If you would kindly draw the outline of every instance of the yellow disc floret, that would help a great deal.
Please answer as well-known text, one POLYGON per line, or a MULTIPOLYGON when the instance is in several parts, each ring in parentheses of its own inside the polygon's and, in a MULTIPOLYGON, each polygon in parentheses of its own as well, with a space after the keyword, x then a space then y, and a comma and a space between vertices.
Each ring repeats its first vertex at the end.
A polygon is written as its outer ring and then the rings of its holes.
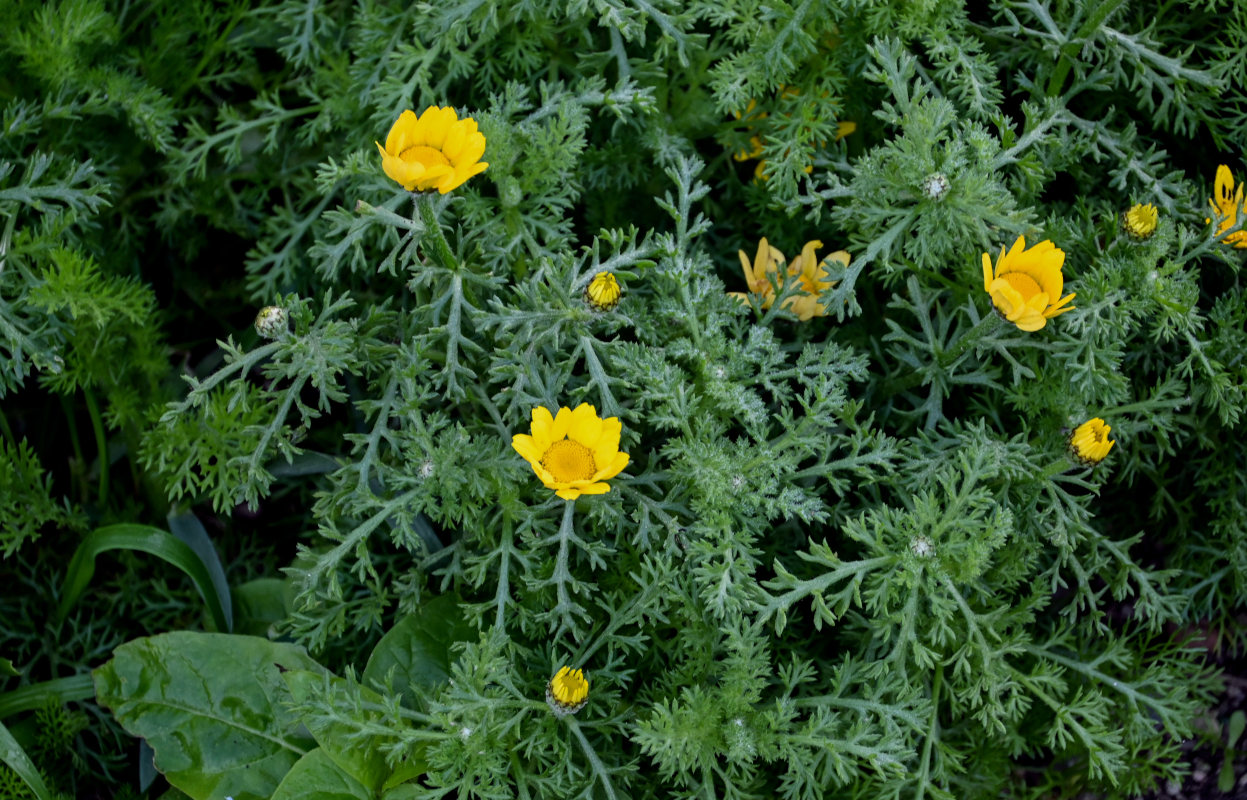
POLYGON ((1094 418, 1077 427, 1071 436, 1069 442, 1069 448, 1071 455, 1081 463, 1087 466, 1095 465, 1102 461, 1108 454, 1115 442, 1107 437, 1111 430, 1102 418, 1094 418))

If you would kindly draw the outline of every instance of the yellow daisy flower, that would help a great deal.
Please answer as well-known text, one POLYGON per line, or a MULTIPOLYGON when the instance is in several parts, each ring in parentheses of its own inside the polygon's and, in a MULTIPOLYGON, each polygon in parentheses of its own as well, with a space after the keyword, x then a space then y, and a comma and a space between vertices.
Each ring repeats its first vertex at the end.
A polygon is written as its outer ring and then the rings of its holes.
POLYGON ((1153 234, 1158 224, 1158 211, 1154 204, 1135 204, 1122 216, 1122 227, 1133 237, 1137 239, 1146 239, 1153 234))
POLYGON ((586 704, 589 687, 588 679, 585 677, 582 669, 573 669, 564 665, 548 682, 546 690, 546 699, 557 716, 577 713, 586 704))
POLYGON ((1094 418, 1077 427, 1069 439, 1069 449, 1072 456, 1085 466, 1092 466, 1102 461, 1108 454, 1115 442, 1107 438, 1111 430, 1102 418, 1094 418))
MULTIPOLYGON (((843 250, 835 252, 819 261, 815 252, 824 245, 817 239, 806 243, 800 253, 787 268, 788 275, 799 280, 800 286, 799 291, 785 299, 782 306, 796 314, 801 321, 807 321, 813 317, 825 315, 826 309, 819 301, 819 296, 834 286, 835 282, 829 279, 829 263, 835 261, 847 267, 851 258, 848 252, 843 250)), ((785 261, 784 254, 768 244, 767 238, 762 238, 752 265, 743 250, 738 252, 749 293, 761 296, 763 309, 770 308, 776 299, 770 276, 778 276, 780 267, 785 261)), ((746 293, 734 292, 729 294, 747 304, 748 300, 746 293)))
POLYGON ((594 406, 582 403, 575 410, 562 406, 554 417, 545 407, 535 407, 532 412, 531 435, 517 434, 513 436, 512 446, 531 466, 544 485, 565 500, 575 500, 583 494, 594 495, 610 492, 610 486, 605 481, 618 475, 630 462, 629 455, 619 451, 621 424, 617 417, 599 418, 594 406))
POLYGON ((619 305, 621 294, 621 287, 613 274, 607 271, 598 273, 586 287, 584 293, 585 300, 593 309, 603 312, 609 312, 619 305))
POLYGON ((476 120, 469 118, 459 120, 454 108, 430 106, 419 117, 411 110, 404 110, 388 133, 384 147, 376 143, 383 159, 382 166, 385 174, 409 191, 426 191, 435 189, 444 195, 488 167, 488 163, 480 161, 486 145, 485 136, 478 131, 476 120))
MULTIPOLYGON (((1209 202, 1218 217, 1222 218, 1217 227, 1217 233, 1220 234, 1237 224, 1239 211, 1244 209, 1244 187, 1241 183, 1235 189, 1235 181, 1232 173, 1227 165, 1219 165, 1216 172, 1214 196, 1209 202)), ((1240 230, 1229 235, 1223 241, 1239 249, 1247 248, 1247 230, 1240 230)), ((1204 223, 1211 223, 1212 219, 1206 218, 1204 223)))
POLYGON ((982 253, 984 288, 990 295, 997 311, 1007 320, 1023 331, 1032 332, 1044 328, 1046 320, 1075 308, 1067 305, 1076 295, 1072 293, 1059 299, 1063 288, 1062 268, 1066 254, 1047 239, 1026 250, 1024 237, 1019 236, 1008 252, 1002 247, 993 272, 989 253, 982 253))

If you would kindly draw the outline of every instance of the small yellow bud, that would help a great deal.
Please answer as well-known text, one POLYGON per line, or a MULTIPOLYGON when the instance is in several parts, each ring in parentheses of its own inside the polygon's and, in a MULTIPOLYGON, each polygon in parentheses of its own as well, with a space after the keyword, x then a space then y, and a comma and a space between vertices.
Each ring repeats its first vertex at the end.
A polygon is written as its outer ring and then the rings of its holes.
POLYGON ((578 712, 586 704, 589 686, 582 669, 572 669, 564 665, 547 684, 546 699, 556 716, 564 716, 578 712))
POLYGON ((1150 204, 1136 204, 1123 214, 1122 221, 1122 227, 1133 237, 1137 239, 1146 239, 1154 233, 1158 223, 1158 211, 1154 205, 1150 204))
POLYGON ((1108 454, 1115 442, 1107 437, 1112 429, 1100 418, 1094 418, 1077 427, 1071 436, 1069 442, 1069 450, 1072 456, 1085 466, 1093 466, 1101 462, 1108 454))
POLYGON ((609 312, 618 306, 621 296, 621 287, 613 274, 607 271, 602 271, 595 276, 585 289, 584 296, 586 303, 596 310, 602 312, 609 312))

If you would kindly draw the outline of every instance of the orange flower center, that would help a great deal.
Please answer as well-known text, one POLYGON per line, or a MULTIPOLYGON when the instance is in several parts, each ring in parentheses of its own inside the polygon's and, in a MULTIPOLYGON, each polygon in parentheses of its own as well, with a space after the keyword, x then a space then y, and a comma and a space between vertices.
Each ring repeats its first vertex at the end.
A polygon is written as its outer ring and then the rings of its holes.
POLYGON ((450 166, 450 161, 442 151, 428 146, 411 146, 402 151, 400 158, 407 162, 416 162, 428 167, 439 165, 450 166))
POLYGON ((1006 281, 1009 285, 1020 293, 1024 300, 1028 300, 1041 292, 1041 287, 1034 279, 1025 273, 1017 272, 1011 272, 997 277, 1006 281))
POLYGON ((546 451, 541 460, 542 465, 557 481, 569 483, 580 480, 591 480, 597 470, 592 452, 584 445, 569 439, 565 439, 553 443, 546 451))

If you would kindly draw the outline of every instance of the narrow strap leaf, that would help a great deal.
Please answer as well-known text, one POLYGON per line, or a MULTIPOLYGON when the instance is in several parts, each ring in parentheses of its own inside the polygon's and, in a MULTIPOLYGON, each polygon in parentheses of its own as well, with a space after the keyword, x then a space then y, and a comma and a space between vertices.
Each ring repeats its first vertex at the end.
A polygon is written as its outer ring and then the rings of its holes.
POLYGON ((76 675, 25 686, 0 694, 0 720, 16 714, 44 707, 50 698, 62 703, 78 701, 93 697, 95 693, 91 673, 76 675))
POLYGON ((62 589, 58 615, 63 620, 85 590, 94 574, 96 556, 104 551, 122 549, 145 552, 156 556, 177 567, 189 576, 206 603, 218 630, 227 631, 231 630, 230 617, 225 610, 225 606, 203 561, 189 545, 163 530, 150 526, 125 523, 100 528, 88 535, 80 545, 72 558, 62 589))
POLYGON ((10 767, 29 787, 39 800, 53 800, 53 796, 33 763, 20 745, 13 737, 4 725, 0 723, 0 760, 10 767))

